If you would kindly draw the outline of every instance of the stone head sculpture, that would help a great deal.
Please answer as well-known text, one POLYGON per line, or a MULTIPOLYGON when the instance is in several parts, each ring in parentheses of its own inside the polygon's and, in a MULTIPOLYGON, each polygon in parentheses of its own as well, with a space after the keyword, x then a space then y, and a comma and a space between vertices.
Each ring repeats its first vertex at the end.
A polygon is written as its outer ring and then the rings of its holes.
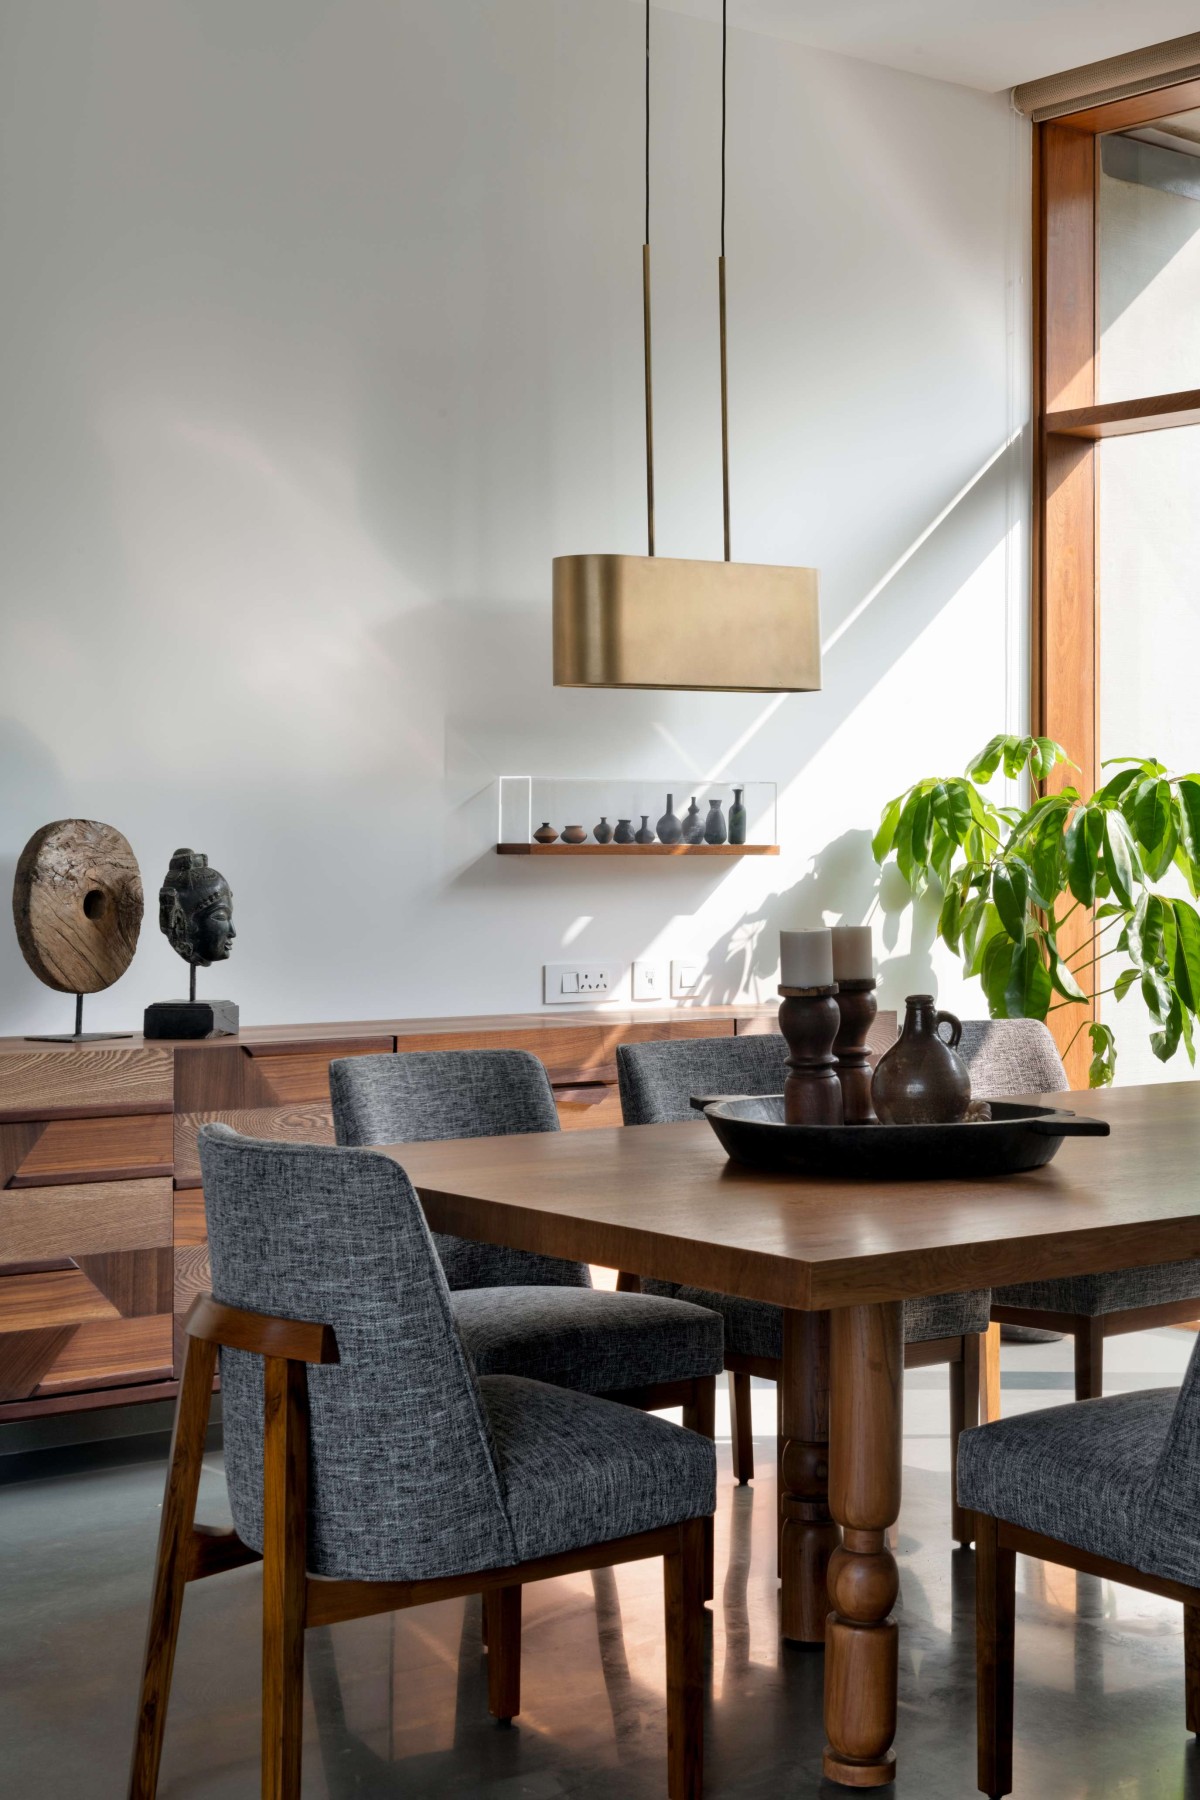
POLYGON ((159 924, 174 950, 193 968, 228 959, 236 933, 232 919, 232 893, 224 877, 209 865, 205 855, 184 847, 173 854, 159 897, 159 924))

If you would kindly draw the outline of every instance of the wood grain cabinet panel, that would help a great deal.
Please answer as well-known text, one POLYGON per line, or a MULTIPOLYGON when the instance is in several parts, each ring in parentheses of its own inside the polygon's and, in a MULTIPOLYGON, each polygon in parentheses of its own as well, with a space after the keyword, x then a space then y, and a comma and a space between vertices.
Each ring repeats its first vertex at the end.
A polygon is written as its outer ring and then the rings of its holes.
POLYGON ((263 1099, 282 1105, 293 1103, 320 1102, 329 1103, 329 1064, 332 1060, 363 1055, 392 1053, 395 1041, 388 1036, 371 1039, 329 1043, 300 1051, 255 1053, 251 1057, 254 1084, 261 1089, 263 1099))
POLYGON ((151 1180, 96 1183, 0 1191, 0 1264, 66 1257, 169 1247, 172 1242, 172 1185, 169 1177, 151 1180))
POLYGON ((52 1267, 0 1275, 0 1337, 8 1333, 77 1325, 88 1320, 116 1318, 120 1316, 118 1307, 101 1292, 81 1269, 68 1263, 66 1267, 52 1267))
POLYGON ((172 1372, 172 1316, 169 1312, 158 1315, 82 1324, 73 1334, 65 1347, 48 1367, 34 1391, 34 1398, 48 1398, 78 1391, 168 1380, 172 1372))
POLYGON ((615 1084, 595 1083, 556 1087, 554 1093, 560 1124, 566 1130, 622 1125, 623 1121, 619 1091, 615 1084))
POLYGON ((515 1030, 506 1029, 403 1035, 397 1038, 397 1052, 489 1048, 513 1048, 527 1050, 541 1060, 555 1086, 616 1082, 616 1047, 622 1043, 732 1035, 735 1026, 732 1017, 711 1018, 681 1016, 668 1022, 631 1023, 620 1021, 607 1024, 547 1025, 515 1030))
POLYGON ((35 1119, 172 1110, 172 1050, 143 1044, 127 1048, 47 1047, 9 1039, 0 1056, 0 1118, 35 1119))
POLYGON ((201 1183, 198 1137, 201 1126, 207 1122, 223 1122, 246 1136, 314 1144, 334 1144, 334 1134, 331 1108, 327 1096, 325 1102, 285 1107, 266 1106, 248 1110, 235 1108, 217 1112, 179 1113, 174 1119, 174 1152, 175 1180, 178 1187, 198 1187, 201 1183))
POLYGON ((171 1177, 173 1166, 173 1120, 168 1112, 100 1117, 49 1120, 36 1126, 37 1136, 27 1150, 19 1157, 7 1179, 8 1188, 95 1182, 105 1178, 127 1182, 157 1176, 171 1177))

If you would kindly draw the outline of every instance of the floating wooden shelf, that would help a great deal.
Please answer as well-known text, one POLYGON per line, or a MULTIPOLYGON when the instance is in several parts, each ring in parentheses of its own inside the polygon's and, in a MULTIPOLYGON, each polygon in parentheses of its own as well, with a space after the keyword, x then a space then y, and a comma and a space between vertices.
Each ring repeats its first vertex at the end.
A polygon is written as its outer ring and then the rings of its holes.
POLYGON ((1097 405, 1068 411, 1049 412, 1045 416, 1045 428, 1049 434, 1095 440, 1114 436, 1131 435, 1161 429, 1172 429, 1200 423, 1200 389, 1097 405))
POLYGON ((652 856, 731 857, 779 855, 779 845, 770 844, 719 845, 615 844, 542 844, 534 842, 502 842, 495 845, 499 855, 563 857, 580 855, 603 857, 643 857, 652 856))

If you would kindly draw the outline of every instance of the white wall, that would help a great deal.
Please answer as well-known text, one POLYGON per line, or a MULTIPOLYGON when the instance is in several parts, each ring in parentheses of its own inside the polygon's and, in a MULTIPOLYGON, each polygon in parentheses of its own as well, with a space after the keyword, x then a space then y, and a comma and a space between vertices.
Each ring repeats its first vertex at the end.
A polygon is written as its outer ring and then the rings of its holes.
MULTIPOLYGON (((200 987, 239 999, 245 1023, 517 1009, 540 1005, 540 967, 566 940, 590 955, 703 953, 708 999, 771 993, 778 926, 866 916, 875 885, 865 839, 884 800, 920 774, 954 769, 1024 708, 1023 348, 1026 133, 1003 99, 734 31, 731 38, 729 259, 735 556, 820 566, 827 656, 823 693, 785 698, 556 692, 549 680, 549 571, 555 552, 643 546, 640 362, 640 8, 601 0, 7 0, 0 10, 0 881, 35 827, 54 816, 93 815, 121 826, 140 857, 151 903, 133 970, 89 1008, 93 1024, 136 1025, 145 1002, 180 992, 183 972, 155 927, 153 897, 172 848, 203 848, 233 883, 239 935, 233 962, 200 987), (723 866, 498 860, 491 784, 498 773, 653 775, 681 770, 779 781, 782 858, 723 866)), ((715 275, 718 33, 710 23, 655 13, 654 232, 660 553, 720 554, 715 275)), ((41 989, 3 933, 1 1030, 64 1027, 70 1003, 41 989)), ((887 997, 929 981, 928 928, 910 953, 905 920, 886 919, 887 997)), ((982 1010, 941 963, 943 1001, 982 1010)))

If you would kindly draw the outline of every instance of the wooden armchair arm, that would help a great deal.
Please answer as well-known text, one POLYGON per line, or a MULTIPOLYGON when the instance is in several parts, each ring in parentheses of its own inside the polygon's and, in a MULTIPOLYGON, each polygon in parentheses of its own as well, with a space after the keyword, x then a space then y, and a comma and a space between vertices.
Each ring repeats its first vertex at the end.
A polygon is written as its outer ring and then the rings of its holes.
POLYGON ((247 1351, 265 1356, 312 1364, 335 1364, 340 1360, 334 1331, 331 1325, 297 1321, 250 1312, 215 1301, 210 1294, 196 1296, 185 1321, 185 1330, 190 1337, 232 1349, 247 1351))

